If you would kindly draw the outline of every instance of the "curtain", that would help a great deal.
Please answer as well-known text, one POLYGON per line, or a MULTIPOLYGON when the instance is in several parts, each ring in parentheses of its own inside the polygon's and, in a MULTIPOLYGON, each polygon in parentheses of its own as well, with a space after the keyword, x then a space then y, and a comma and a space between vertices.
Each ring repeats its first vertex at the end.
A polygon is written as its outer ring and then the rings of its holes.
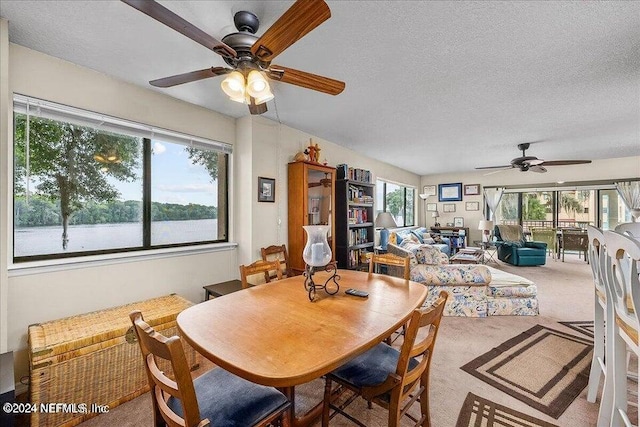
POLYGON ((497 209, 500 203, 503 194, 505 189, 503 188, 484 188, 483 191, 486 202, 489 207, 490 211, 490 215, 489 219, 494 221, 494 224, 497 224, 497 209))
POLYGON ((636 222, 640 216, 640 181, 632 181, 630 182, 619 182, 615 183, 616 188, 618 193, 623 200, 625 204, 630 211, 636 222))

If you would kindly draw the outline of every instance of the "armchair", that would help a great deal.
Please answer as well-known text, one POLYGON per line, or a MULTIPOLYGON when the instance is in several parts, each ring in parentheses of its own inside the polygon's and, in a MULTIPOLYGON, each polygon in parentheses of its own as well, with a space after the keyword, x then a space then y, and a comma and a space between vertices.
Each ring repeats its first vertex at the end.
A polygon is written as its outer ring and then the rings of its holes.
POLYGON ((534 241, 529 242, 525 241, 522 226, 518 225, 495 225, 494 230, 495 242, 499 260, 503 261, 516 266, 529 266, 544 265, 546 261, 547 243, 534 241))

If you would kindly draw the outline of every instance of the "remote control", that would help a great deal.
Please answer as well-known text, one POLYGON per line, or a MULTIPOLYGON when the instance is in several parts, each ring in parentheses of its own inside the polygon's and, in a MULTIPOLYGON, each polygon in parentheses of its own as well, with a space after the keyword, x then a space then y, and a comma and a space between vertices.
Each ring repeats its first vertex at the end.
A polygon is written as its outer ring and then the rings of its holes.
POLYGON ((346 294, 364 298, 368 297, 368 292, 351 288, 350 288, 345 291, 346 294))

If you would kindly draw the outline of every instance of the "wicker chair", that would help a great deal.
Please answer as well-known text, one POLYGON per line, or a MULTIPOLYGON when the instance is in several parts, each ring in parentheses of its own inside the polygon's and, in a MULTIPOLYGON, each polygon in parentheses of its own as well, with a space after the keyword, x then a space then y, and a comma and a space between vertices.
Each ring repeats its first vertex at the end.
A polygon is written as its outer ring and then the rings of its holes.
POLYGON ((366 426, 344 411, 345 405, 338 407, 331 403, 333 381, 354 392, 354 396, 346 402, 351 403, 358 395, 388 410, 388 426, 398 426, 404 414, 420 426, 430 426, 429 399, 429 372, 435 344, 447 296, 447 292, 441 292, 432 307, 414 311, 409 322, 402 347, 398 350, 386 344, 382 343, 353 359, 326 376, 325 393, 323 404, 322 426, 326 427, 333 415, 340 414, 362 426, 366 426), (421 406, 421 419, 416 419, 407 413, 408 408, 418 401, 421 406), (426 329, 426 336, 416 343, 416 338, 421 327, 426 329))
POLYGON ((197 427, 231 425, 256 426, 281 425, 282 418, 287 416, 290 404, 286 397, 276 389, 255 384, 240 378, 220 368, 215 368, 192 381, 180 337, 176 336, 168 338, 157 332, 145 322, 140 311, 134 311, 130 315, 140 346, 151 390, 155 426, 183 427, 197 427), (156 363, 157 359, 169 360, 174 370, 175 379, 168 378, 158 367, 156 363))
POLYGON ((557 230, 554 228, 530 228, 532 241, 547 242, 547 253, 552 255, 555 261, 557 257, 558 243, 557 234, 557 230))

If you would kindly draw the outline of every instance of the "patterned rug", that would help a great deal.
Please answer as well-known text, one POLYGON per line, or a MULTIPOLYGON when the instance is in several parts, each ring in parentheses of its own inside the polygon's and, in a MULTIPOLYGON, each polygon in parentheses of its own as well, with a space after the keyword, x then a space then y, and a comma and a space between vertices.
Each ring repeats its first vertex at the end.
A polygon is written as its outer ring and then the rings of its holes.
POLYGON ((566 322, 557 322, 566 326, 587 336, 593 339, 594 337, 594 321, 568 321, 566 322))
POLYGON ((466 372, 540 411, 556 419, 560 416, 587 385, 593 347, 592 341, 585 338, 569 334, 542 326, 537 325, 509 340, 461 367, 466 372))
POLYGON ((489 427, 558 427, 557 425, 549 423, 518 411, 509 408, 478 396, 472 393, 468 393, 457 420, 456 427, 474 427, 478 426, 489 427))

